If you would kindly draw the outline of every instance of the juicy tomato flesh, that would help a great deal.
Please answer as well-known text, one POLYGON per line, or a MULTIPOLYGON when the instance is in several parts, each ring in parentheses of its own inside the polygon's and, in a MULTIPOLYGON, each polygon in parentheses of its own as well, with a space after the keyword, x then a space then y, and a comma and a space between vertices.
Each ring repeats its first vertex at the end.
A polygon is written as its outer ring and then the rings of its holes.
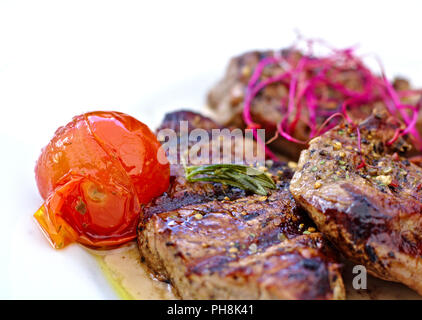
POLYGON ((74 117, 72 122, 58 129, 50 142, 43 150, 37 162, 35 170, 37 184, 41 195, 45 201, 34 217, 54 247, 61 248, 72 242, 77 242, 94 247, 102 247, 118 245, 136 238, 136 229, 142 205, 147 203, 167 190, 169 183, 170 169, 159 143, 154 135, 146 125, 123 113, 97 111, 74 117))

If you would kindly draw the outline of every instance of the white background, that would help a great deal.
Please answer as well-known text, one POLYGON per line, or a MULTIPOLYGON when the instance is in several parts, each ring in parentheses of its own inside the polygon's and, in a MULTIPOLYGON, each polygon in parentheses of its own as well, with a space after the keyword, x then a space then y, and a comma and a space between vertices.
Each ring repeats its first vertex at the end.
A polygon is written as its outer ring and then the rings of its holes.
POLYGON ((362 53, 377 53, 383 61, 389 76, 405 75, 416 85, 422 86, 422 6, 420 1, 254 1, 58 1, 0 1, 0 141, 1 145, 0 170, 1 219, 0 246, 0 298, 115 298, 91 257, 76 245, 61 251, 52 250, 36 228, 31 218, 33 213, 42 203, 35 184, 33 169, 41 148, 48 142, 57 127, 65 124, 75 115, 89 110, 102 109, 123 111, 154 127, 162 117, 165 111, 178 108, 201 108, 208 88, 221 77, 229 57, 251 49, 279 48, 291 44, 298 29, 304 36, 323 38, 339 47, 360 43, 362 53))

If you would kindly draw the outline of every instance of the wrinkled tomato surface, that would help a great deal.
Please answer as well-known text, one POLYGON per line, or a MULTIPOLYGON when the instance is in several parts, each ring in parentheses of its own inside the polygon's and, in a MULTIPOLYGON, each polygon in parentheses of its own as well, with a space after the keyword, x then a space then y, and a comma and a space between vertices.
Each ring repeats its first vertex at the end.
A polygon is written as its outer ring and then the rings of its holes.
POLYGON ((74 241, 90 246, 97 247, 115 246, 135 238, 138 219, 142 206, 168 189, 170 171, 159 142, 147 126, 134 118, 123 113, 98 111, 77 116, 65 126, 58 129, 50 142, 42 151, 35 168, 36 179, 39 191, 45 202, 34 215, 41 228, 55 248, 61 248, 74 241))

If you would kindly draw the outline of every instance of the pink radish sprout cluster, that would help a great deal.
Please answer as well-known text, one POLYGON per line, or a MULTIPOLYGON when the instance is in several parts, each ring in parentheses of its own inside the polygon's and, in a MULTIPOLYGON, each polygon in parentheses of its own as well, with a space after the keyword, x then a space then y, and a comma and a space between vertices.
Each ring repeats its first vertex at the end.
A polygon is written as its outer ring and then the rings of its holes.
MULTIPOLYGON (((268 56, 259 61, 254 70, 247 85, 243 111, 243 118, 248 128, 255 131, 261 126, 253 121, 251 113, 251 108, 254 98, 267 86, 274 84, 283 84, 288 90, 288 96, 280 100, 280 107, 284 114, 281 121, 277 125, 277 134, 289 141, 300 144, 306 144, 310 139, 323 133, 333 127, 337 123, 330 123, 332 119, 340 116, 356 129, 357 133, 359 152, 360 150, 361 140, 359 128, 348 114, 349 110, 366 106, 379 102, 383 102, 390 113, 404 122, 405 128, 396 131, 393 137, 387 144, 393 144, 399 137, 408 134, 412 137, 417 148, 422 150, 422 140, 416 126, 421 104, 413 105, 401 102, 406 98, 422 94, 421 90, 407 90, 397 91, 387 79, 383 70, 381 76, 374 75, 358 56, 354 54, 354 49, 349 48, 344 50, 330 49, 329 55, 317 57, 310 53, 297 58, 297 51, 291 50, 286 54, 280 55, 268 56), (359 77, 359 90, 352 90, 343 83, 340 76, 346 72, 352 72, 359 77), (309 129, 309 140, 305 141, 300 140, 294 137, 294 132, 299 120, 303 121, 309 129), (281 66, 284 72, 262 79, 264 68, 272 66, 281 66), (323 96, 320 91, 325 88, 336 94, 328 98, 323 96), (331 109, 324 107, 328 102, 337 104, 338 108, 331 109), (317 118, 327 118, 319 128, 317 118)), ((358 168, 362 168, 366 165, 361 155, 361 162, 358 168)), ((274 154, 268 150, 268 156, 275 158, 274 154)), ((308 43, 311 52, 312 40, 308 43)))

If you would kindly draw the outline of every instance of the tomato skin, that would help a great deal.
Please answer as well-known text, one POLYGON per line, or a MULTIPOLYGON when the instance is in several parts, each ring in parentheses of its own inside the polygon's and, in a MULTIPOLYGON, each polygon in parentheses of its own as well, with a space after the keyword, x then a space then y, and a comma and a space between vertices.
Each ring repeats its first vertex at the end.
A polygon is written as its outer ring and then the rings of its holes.
POLYGON ((170 171, 168 163, 159 163, 157 156, 164 160, 160 144, 146 125, 123 113, 96 111, 77 116, 67 125, 58 129, 50 142, 43 150, 37 162, 35 170, 37 184, 41 195, 45 201, 43 205, 35 214, 35 218, 54 246, 58 248, 75 241, 91 246, 98 247, 117 245, 135 238, 138 218, 141 211, 141 205, 147 203, 153 198, 165 192, 168 188, 170 171))

